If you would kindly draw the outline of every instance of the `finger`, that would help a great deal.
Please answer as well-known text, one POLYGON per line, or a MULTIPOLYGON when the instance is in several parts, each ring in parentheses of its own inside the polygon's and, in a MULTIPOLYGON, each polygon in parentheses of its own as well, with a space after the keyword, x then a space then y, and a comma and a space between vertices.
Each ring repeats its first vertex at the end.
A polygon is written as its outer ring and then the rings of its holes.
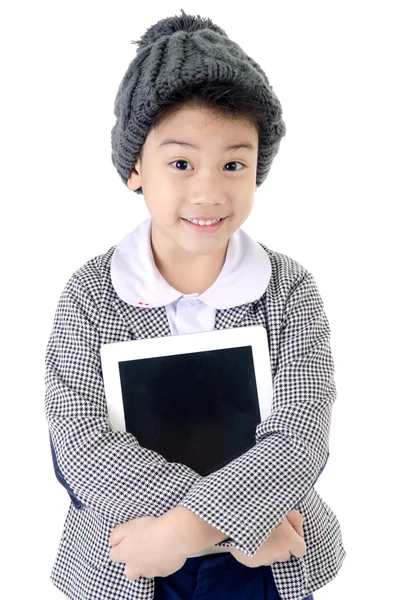
POLYGON ((301 537, 296 535, 294 539, 291 540, 290 545, 290 551, 294 556, 299 557, 303 557, 306 553, 306 544, 305 540, 301 537))
POLYGON ((297 509, 293 509, 291 512, 297 520, 303 522, 303 516, 297 509))
POLYGON ((293 509, 288 515, 288 520, 297 533, 303 537, 304 534, 303 529, 303 518, 301 514, 295 509, 293 509))
POLYGON ((131 580, 135 580, 139 579, 141 575, 135 570, 127 564, 126 564, 125 568, 124 573, 127 578, 131 580))
POLYGON ((112 562, 124 562, 122 554, 122 549, 120 545, 119 545, 112 547, 109 552, 109 557, 112 562))
POLYGON ((118 526, 114 528, 110 537, 109 540, 110 545, 114 546, 118 544, 126 535, 125 529, 122 528, 122 526, 118 526))
POLYGON ((304 536, 303 526, 302 523, 296 523, 294 527, 296 533, 302 537, 304 536))
POLYGON ((292 517, 294 523, 301 525, 303 522, 303 517, 301 513, 295 509, 293 509, 288 515, 288 517, 292 517))
POLYGON ((298 533, 303 537, 304 533, 303 526, 304 519, 302 514, 300 512, 296 511, 296 517, 298 525, 297 528, 298 533))

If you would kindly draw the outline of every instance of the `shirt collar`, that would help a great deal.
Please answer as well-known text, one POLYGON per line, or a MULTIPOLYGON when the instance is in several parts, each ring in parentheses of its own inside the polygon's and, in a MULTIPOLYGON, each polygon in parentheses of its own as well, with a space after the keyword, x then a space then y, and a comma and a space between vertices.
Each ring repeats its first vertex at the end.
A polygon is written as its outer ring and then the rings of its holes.
POLYGON ((147 308, 165 306, 184 296, 196 297, 207 305, 217 309, 225 309, 255 301, 263 295, 270 280, 271 272, 271 263, 267 252, 252 238, 240 228, 230 236, 224 264, 216 281, 202 294, 184 294, 174 288, 163 278, 154 261, 150 240, 151 224, 152 220, 151 215, 121 240, 115 248, 111 262, 111 279, 114 288, 119 297, 130 305, 147 308))

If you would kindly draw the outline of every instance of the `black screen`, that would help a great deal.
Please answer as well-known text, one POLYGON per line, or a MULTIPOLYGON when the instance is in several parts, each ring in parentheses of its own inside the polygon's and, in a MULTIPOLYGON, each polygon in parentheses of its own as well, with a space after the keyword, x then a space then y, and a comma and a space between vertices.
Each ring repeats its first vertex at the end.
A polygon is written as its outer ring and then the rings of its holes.
POLYGON ((203 476, 221 468, 253 446, 255 442, 256 426, 261 422, 251 346, 244 346, 119 362, 126 429, 136 437, 140 445, 158 452, 168 461, 185 464, 203 476))

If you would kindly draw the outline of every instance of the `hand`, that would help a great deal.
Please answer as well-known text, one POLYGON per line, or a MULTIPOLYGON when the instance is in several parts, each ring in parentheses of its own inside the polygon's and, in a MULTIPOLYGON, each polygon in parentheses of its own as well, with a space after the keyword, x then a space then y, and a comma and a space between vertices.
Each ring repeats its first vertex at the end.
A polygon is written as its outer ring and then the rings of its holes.
POLYGON ((151 578, 159 576, 165 577, 179 570, 184 564, 187 558, 176 548, 171 546, 163 534, 159 526, 159 518, 150 516, 133 519, 114 528, 109 540, 112 547, 109 553, 110 559, 114 562, 125 562, 125 576, 132 580, 138 579, 142 576, 151 578))
POLYGON ((258 550, 254 557, 249 557, 245 554, 234 547, 229 548, 230 553, 241 563, 249 567, 254 568, 264 565, 270 565, 274 562, 285 562, 289 560, 292 554, 299 557, 304 555, 306 551, 306 544, 303 538, 303 518, 299 512, 294 509, 288 514, 272 532, 258 550))

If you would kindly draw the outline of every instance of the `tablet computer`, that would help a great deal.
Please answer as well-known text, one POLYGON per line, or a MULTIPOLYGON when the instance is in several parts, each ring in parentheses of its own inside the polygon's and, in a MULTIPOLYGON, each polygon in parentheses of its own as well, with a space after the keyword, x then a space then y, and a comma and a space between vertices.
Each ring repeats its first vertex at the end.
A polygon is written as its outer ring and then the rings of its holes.
POLYGON ((141 445, 157 452, 168 461, 185 464, 203 476, 221 468, 255 445, 256 426, 270 415, 273 391, 267 332, 262 325, 249 326, 105 344, 100 349, 103 378, 109 419, 114 430, 131 432, 141 445))

